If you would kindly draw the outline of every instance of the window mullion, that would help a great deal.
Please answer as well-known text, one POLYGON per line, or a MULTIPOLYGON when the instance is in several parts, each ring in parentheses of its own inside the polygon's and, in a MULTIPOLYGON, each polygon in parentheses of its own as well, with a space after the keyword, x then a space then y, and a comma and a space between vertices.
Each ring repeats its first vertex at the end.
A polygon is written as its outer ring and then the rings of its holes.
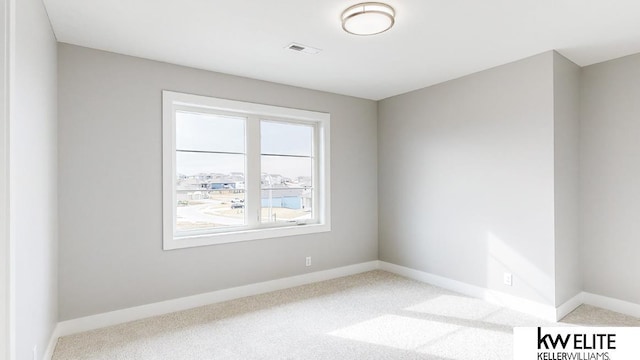
MULTIPOLYGON (((330 215, 330 114, 186 94, 163 90, 163 249, 168 250, 198 246, 326 232, 331 230, 330 215), (302 220, 308 218, 306 185, 273 181, 273 190, 279 190, 278 222, 261 222, 262 200, 262 153, 262 131, 265 131, 265 151, 270 147, 269 142, 278 141, 269 160, 264 170, 295 178, 298 165, 312 161, 312 216, 310 221, 302 220), (227 132, 238 142, 242 133, 238 125, 235 133, 221 125, 219 129, 211 123, 201 123, 206 119, 214 118, 222 122, 237 119, 244 122, 244 150, 211 147, 181 146, 177 149, 178 130, 190 132, 189 119, 177 121, 177 113, 192 118, 191 125, 201 126, 198 138, 223 145, 228 141, 219 137, 227 132), (312 155, 288 155, 286 151, 279 151, 282 146, 296 148, 298 138, 270 130, 267 124, 313 126, 312 155), (206 197, 203 201, 191 203, 202 189, 217 190, 220 185, 213 186, 214 182, 227 181, 225 176, 229 175, 229 181, 235 181, 235 189, 241 191, 239 160, 244 157, 244 205, 233 195, 216 198, 206 197), (290 208, 291 202, 285 203, 285 198, 295 197, 299 192, 304 204, 305 214, 290 208), (188 170, 185 178, 178 177, 177 161, 188 170), (185 210, 196 210, 195 215, 188 211, 185 217, 181 215, 180 232, 177 225, 178 214, 185 210), (193 205, 203 208, 185 209, 181 207, 193 205), (243 211, 243 222, 238 221, 243 211), (207 165, 200 165, 203 158, 207 165), (202 167, 202 172, 198 173, 198 166, 202 167)), ((222 183, 224 189, 234 187, 222 183)))
POLYGON ((247 117, 246 138, 246 176, 245 180, 246 196, 246 208, 247 224, 251 227, 257 227, 260 223, 261 195, 261 173, 260 154, 261 150, 260 139, 260 119, 254 116, 247 117))
POLYGON ((320 126, 316 123, 313 128, 313 132, 312 157, 313 157, 312 164, 313 164, 312 169, 313 174, 312 177, 312 212, 314 221, 322 221, 320 208, 321 208, 320 194, 323 184, 321 184, 320 161, 321 157, 319 153, 320 149, 320 126))

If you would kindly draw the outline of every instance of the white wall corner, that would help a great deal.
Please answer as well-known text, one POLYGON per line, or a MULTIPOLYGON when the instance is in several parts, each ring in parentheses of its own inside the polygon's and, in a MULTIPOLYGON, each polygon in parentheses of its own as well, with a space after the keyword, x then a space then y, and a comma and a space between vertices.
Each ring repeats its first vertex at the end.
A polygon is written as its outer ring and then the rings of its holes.
POLYGON ((60 332, 60 326, 61 325, 57 324, 54 329, 51 335, 49 342, 45 351, 43 355, 43 360, 51 360, 57 344, 59 337, 61 337, 60 332))
POLYGON ((556 308, 556 321, 560 321, 566 316, 578 307, 584 303, 584 291, 579 293, 556 308))
POLYGON ((497 291, 488 289, 429 273, 382 261, 380 261, 380 269, 423 282, 465 295, 482 299, 491 303, 535 316, 547 321, 556 322, 556 311, 555 307, 497 291))

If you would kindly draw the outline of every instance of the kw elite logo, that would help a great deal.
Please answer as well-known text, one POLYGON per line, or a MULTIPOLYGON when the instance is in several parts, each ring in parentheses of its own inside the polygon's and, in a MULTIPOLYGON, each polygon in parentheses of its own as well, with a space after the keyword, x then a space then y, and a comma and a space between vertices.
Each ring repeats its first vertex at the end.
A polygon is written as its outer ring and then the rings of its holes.
POLYGON ((579 333, 569 334, 557 334, 543 333, 542 328, 537 327, 538 340, 537 350, 563 350, 556 352, 550 352, 538 351, 538 359, 549 360, 593 360, 610 360, 609 351, 616 349, 615 341, 616 333, 603 333, 583 334, 579 333))
POLYGON ((532 359, 545 360, 616 360, 637 359, 640 352, 640 328, 619 328, 603 327, 599 328, 585 327, 539 327, 535 328, 514 328, 514 360, 532 359))

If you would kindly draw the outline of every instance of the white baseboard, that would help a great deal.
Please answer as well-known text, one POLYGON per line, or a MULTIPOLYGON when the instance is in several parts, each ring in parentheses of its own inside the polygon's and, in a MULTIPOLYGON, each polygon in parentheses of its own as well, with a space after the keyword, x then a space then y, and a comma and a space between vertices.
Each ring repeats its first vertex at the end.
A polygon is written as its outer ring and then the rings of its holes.
POLYGON ((480 299, 538 317, 547 321, 558 321, 583 303, 632 316, 640 317, 640 304, 633 303, 599 295, 583 292, 556 308, 550 305, 543 304, 497 291, 488 289, 429 273, 382 261, 372 261, 352 265, 232 288, 150 304, 59 322, 53 332, 44 356, 44 360, 50 360, 52 356, 59 337, 165 314, 211 304, 298 286, 379 269, 444 288, 445 289, 480 299))
POLYGON ((585 293, 581 292, 561 305, 556 308, 556 321, 559 321, 578 307, 584 303, 584 294, 585 293))
POLYGON ((556 314, 556 310, 555 306, 543 304, 497 291, 488 289, 429 273, 386 262, 380 261, 380 269, 437 286, 469 296, 479 298, 489 302, 538 317, 551 322, 557 321, 556 314))
POLYGON ((618 299, 595 294, 586 292, 582 292, 582 299, 583 303, 627 315, 640 318, 640 304, 630 302, 618 299))
POLYGON ((43 355, 43 360, 50 360, 53 356, 54 351, 57 344, 58 340, 61 335, 59 333, 59 324, 57 324, 54 329, 50 338, 49 342, 45 351, 43 355))
POLYGON ((581 292, 558 307, 551 306, 497 291, 484 288, 425 272, 382 261, 379 261, 379 268, 400 275, 437 286, 469 296, 478 298, 522 312, 536 316, 548 321, 557 322, 581 305, 586 304, 627 315, 640 318, 640 304, 630 302, 586 292, 581 292))
POLYGON ((207 293, 170 300, 123 309, 95 315, 59 322, 53 334, 50 346, 52 352, 58 337, 124 323, 150 317, 189 309, 197 307, 244 297, 250 296, 341 277, 378 269, 378 260, 362 263, 280 279, 215 291, 207 293))

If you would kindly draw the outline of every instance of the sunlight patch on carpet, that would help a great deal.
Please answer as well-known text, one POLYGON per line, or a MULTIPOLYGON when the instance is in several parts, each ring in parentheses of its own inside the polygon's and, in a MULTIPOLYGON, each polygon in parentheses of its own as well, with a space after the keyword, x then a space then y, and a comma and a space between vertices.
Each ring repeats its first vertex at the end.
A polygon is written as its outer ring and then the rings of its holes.
POLYGON ((481 319, 501 309, 501 307, 493 304, 488 303, 480 299, 471 298, 462 296, 448 295, 441 295, 437 297, 424 302, 404 309, 404 310, 421 313, 460 318, 464 319, 473 320, 481 319))
POLYGON ((460 326, 394 315, 386 315, 331 332, 328 334, 346 339, 353 340, 405 350, 415 350, 425 346, 434 341, 436 341, 446 335, 460 329, 460 326))

